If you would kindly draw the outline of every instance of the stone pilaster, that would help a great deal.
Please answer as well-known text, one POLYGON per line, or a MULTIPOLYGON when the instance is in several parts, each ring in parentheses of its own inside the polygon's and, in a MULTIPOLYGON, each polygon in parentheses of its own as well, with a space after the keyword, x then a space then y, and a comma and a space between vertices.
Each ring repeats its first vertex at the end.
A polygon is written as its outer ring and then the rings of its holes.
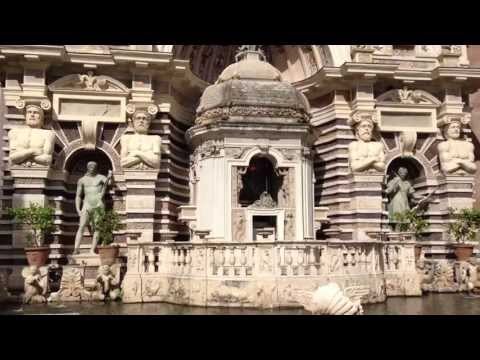
POLYGON ((383 259, 386 296, 422 296, 421 282, 421 278, 416 269, 415 256, 415 248, 416 240, 414 235, 410 233, 390 233, 383 247, 383 259))
MULTIPOLYGON (((13 185, 14 189, 12 197, 12 208, 29 207, 31 203, 35 203, 43 207, 48 207, 49 205, 47 197, 45 193, 46 183, 50 173, 50 169, 42 167, 43 168, 12 168, 11 173, 14 180, 13 185)), ((21 248, 25 247, 26 231, 19 229, 14 229, 12 236, 13 242, 13 246, 21 248)))
POLYGON ((122 287, 123 294, 122 301, 126 303, 139 303, 143 301, 142 296, 142 287, 141 266, 143 266, 142 258, 144 255, 141 247, 139 246, 138 239, 141 235, 141 232, 133 236, 131 235, 127 237, 127 272, 123 280, 122 287))
POLYGON ((473 193, 474 177, 470 175, 450 175, 448 176, 443 176, 439 181, 439 189, 437 192, 441 202, 441 209, 446 210, 449 208, 459 209, 472 208, 473 204, 473 193))
POLYGON ((382 186, 384 178, 383 174, 377 173, 367 174, 355 173, 349 176, 350 188, 350 202, 351 214, 349 219, 344 219, 350 223, 354 234, 361 229, 366 232, 380 232, 383 207, 382 186))
POLYGON ((158 175, 158 170, 124 170, 127 190, 126 197, 127 231, 137 231, 141 230, 142 233, 141 242, 153 242, 154 238, 155 216, 155 186, 158 175))

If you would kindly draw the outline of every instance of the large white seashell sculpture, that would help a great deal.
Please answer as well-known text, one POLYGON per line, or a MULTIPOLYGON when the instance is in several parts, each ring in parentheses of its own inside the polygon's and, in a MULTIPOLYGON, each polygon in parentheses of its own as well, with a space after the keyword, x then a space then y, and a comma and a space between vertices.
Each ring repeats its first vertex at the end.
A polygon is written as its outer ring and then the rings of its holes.
POLYGON ((321 286, 314 292, 298 291, 298 302, 303 305, 306 310, 316 315, 363 315, 363 309, 360 302, 360 298, 364 293, 368 293, 368 289, 362 286, 352 287, 345 290, 353 295, 351 296, 357 299, 352 299, 346 296, 337 283, 330 283, 327 285, 321 286))

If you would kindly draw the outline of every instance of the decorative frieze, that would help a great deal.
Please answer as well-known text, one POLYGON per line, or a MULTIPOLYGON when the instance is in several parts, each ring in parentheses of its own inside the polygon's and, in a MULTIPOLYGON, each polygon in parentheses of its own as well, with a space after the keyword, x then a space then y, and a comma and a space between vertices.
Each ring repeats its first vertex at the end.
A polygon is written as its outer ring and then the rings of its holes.
POLYGON ((278 118, 295 119, 299 122, 307 122, 310 118, 309 114, 301 110, 296 110, 289 108, 263 107, 257 106, 233 106, 231 107, 227 107, 217 108, 205 111, 196 119, 195 123, 198 125, 204 125, 221 120, 228 120, 231 116, 254 117, 271 118, 273 119, 278 118))

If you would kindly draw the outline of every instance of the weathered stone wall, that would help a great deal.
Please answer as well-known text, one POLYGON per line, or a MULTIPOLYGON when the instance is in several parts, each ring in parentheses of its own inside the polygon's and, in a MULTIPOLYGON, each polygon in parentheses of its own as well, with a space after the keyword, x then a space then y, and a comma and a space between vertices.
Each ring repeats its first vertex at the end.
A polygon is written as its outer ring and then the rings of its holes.
MULTIPOLYGON (((472 120, 470 124, 472 131, 472 141, 475 146, 475 156, 478 169, 475 176, 475 186, 474 193, 475 201, 474 206, 479 209, 480 205, 480 90, 471 95, 469 101, 472 108, 472 120)), ((467 52, 470 63, 472 67, 480 67, 480 45, 470 45, 467 52)))

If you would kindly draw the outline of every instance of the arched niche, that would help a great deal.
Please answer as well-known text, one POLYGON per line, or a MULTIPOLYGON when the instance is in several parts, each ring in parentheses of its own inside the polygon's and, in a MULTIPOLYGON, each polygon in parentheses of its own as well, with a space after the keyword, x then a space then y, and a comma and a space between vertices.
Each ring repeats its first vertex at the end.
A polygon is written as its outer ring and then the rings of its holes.
POLYGON ((251 158, 249 164, 241 178, 242 182, 242 188, 239 193, 239 203, 243 208, 252 205, 255 201, 259 200, 262 194, 266 192, 270 195, 274 202, 278 204, 278 195, 283 183, 283 177, 278 172, 272 157, 262 154, 257 154, 251 158))
MULTIPOLYGON (((348 52, 343 52, 338 49, 332 50, 330 45, 261 45, 268 62, 277 68, 282 74, 283 80, 294 83, 300 81, 313 75, 317 72, 324 66, 339 66, 349 59, 345 57, 348 52)), ((174 45, 173 50, 174 58, 190 61, 190 68, 192 72, 202 79, 210 83, 215 82, 221 72, 229 65, 235 62, 235 55, 239 45, 174 45)))
POLYGON ((83 149, 79 149, 73 153, 66 159, 65 168, 66 172, 72 177, 80 177, 84 175, 87 167, 87 163, 91 161, 97 162, 98 166, 98 173, 106 176, 110 170, 113 170, 112 162, 105 152, 97 149, 92 151, 83 149))
POLYGON ((423 180, 426 178, 426 174, 424 166, 418 160, 413 157, 403 157, 399 156, 394 158, 387 164, 386 177, 387 182, 394 178, 397 170, 401 167, 405 167, 408 171, 408 175, 407 179, 414 185, 415 183, 423 180))

